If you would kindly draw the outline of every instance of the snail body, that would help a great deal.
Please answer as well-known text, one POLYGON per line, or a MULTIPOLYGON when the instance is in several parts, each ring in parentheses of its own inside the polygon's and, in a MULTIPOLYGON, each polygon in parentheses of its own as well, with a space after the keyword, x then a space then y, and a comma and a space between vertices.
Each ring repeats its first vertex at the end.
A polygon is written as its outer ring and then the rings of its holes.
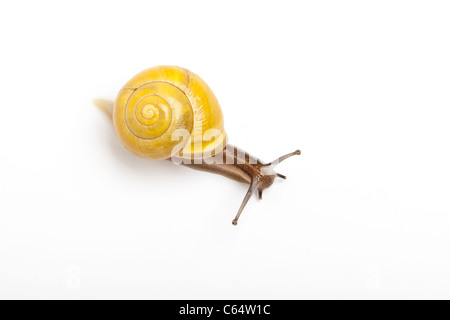
POLYGON ((257 192, 261 200, 262 191, 271 185, 276 177, 287 178, 273 170, 275 165, 293 155, 300 154, 299 149, 267 164, 232 145, 228 145, 221 108, 215 95, 206 83, 197 75, 186 69, 174 66, 159 66, 142 71, 126 83, 120 91, 114 104, 102 103, 98 99, 96 104, 112 116, 115 131, 123 145, 131 152, 141 157, 156 160, 166 159, 194 169, 220 174, 234 180, 250 184, 249 189, 233 222, 236 226, 240 214, 253 193, 257 192))

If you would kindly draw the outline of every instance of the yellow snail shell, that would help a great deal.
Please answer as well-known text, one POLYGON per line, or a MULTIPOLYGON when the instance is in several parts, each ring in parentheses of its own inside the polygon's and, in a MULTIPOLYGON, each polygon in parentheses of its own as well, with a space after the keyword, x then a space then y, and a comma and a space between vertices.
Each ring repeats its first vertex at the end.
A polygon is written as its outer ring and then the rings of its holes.
POLYGON ((167 159, 173 155, 174 147, 181 145, 178 137, 173 137, 174 132, 179 129, 183 129, 190 134, 182 143, 183 151, 174 155, 186 158, 200 157, 207 152, 212 153, 216 150, 222 150, 226 145, 226 134, 224 130, 223 115, 217 99, 207 84, 197 75, 186 69, 173 66, 159 66, 142 71, 125 84, 119 93, 115 102, 113 113, 114 128, 125 147, 138 156, 151 159, 167 159), (212 129, 215 133, 213 139, 204 139, 205 133, 212 129))

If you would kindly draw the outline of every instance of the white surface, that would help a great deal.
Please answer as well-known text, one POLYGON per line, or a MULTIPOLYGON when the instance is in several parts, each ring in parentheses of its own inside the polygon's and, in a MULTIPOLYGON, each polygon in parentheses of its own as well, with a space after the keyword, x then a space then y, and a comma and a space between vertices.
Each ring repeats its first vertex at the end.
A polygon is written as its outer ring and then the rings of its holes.
POLYGON ((81 1, 69 4, 59 1, 8 2, 0 4, 0 84, 1 88, 0 165, 0 298, 256 298, 450 298, 449 247, 450 203, 449 95, 450 76, 450 3, 443 1, 269 1, 204 2, 188 1, 81 1), (266 191, 262 201, 252 198, 236 228, 230 224, 246 191, 246 186, 217 176, 161 162, 150 162, 128 153, 119 143, 107 118, 92 105, 92 98, 114 98, 121 86, 136 73, 148 67, 162 64, 182 65, 200 75, 213 89, 221 104, 230 141, 267 161, 300 147, 303 154, 280 165, 278 171, 289 176, 266 191))

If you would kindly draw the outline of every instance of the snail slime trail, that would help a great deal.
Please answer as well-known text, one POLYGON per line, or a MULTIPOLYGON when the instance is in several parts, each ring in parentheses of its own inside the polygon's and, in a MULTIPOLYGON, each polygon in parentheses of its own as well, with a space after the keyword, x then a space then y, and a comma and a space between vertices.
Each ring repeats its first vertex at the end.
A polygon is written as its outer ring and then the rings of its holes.
POLYGON ((236 225, 245 206, 253 194, 257 194, 261 200, 263 191, 271 186, 276 178, 287 179, 284 175, 275 172, 274 167, 293 155, 300 155, 300 150, 289 153, 267 163, 227 143, 227 137, 221 108, 215 95, 206 83, 199 76, 184 68, 173 66, 157 66, 140 72, 125 84, 120 91, 114 103, 108 103, 99 98, 93 102, 104 112, 112 118, 114 129, 122 144, 131 152, 138 156, 153 160, 170 160, 190 168, 218 174, 249 185, 248 190, 231 224, 236 225), (182 133, 186 133, 181 146, 179 141, 182 133), (210 161, 212 156, 222 161, 210 161), (210 132, 214 132, 213 139, 210 132))

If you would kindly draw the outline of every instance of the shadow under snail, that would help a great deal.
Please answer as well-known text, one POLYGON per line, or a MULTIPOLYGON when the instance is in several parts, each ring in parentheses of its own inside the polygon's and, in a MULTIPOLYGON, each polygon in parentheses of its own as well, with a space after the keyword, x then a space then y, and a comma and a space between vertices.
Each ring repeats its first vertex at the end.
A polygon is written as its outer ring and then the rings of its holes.
POLYGON ((241 213, 253 193, 257 193, 261 200, 263 190, 271 186, 276 177, 287 179, 284 175, 274 172, 274 166, 293 155, 300 155, 300 149, 282 156, 271 162, 266 163, 227 143, 222 112, 217 99, 207 84, 197 75, 186 69, 174 66, 158 66, 142 71, 126 83, 119 92, 115 102, 100 99, 94 100, 95 104, 112 118, 114 128, 122 144, 131 152, 141 157, 156 160, 168 160, 195 169, 223 175, 237 181, 249 184, 248 190, 232 223, 236 225, 241 213))

